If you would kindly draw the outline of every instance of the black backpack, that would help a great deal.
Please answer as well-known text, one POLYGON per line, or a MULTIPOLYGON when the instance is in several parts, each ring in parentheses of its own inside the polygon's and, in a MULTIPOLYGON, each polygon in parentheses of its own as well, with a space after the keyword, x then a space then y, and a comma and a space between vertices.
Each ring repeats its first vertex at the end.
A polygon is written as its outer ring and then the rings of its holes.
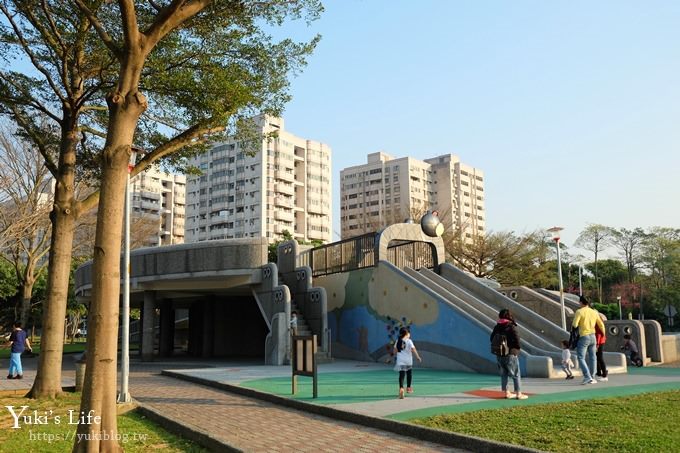
POLYGON ((503 357, 509 355, 509 348, 506 335, 500 332, 496 332, 493 336, 491 342, 491 352, 497 356, 503 357))

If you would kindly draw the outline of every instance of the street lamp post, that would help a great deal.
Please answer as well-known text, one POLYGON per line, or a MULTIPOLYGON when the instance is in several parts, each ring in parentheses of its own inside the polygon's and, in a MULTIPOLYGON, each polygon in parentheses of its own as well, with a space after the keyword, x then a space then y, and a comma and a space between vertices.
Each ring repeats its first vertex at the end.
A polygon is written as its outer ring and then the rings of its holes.
POLYGON ((616 298, 617 300, 619 312, 619 319, 622 320, 622 311, 621 300, 621 296, 617 296, 616 298))
POLYGON ((124 250, 124 280, 121 327, 122 327, 121 338, 121 367, 120 392, 118 398, 118 403, 127 403, 131 401, 129 390, 129 359, 130 295, 130 217, 131 203, 130 180, 130 174, 135 165, 136 159, 137 149, 132 146, 128 168, 126 186, 124 220, 124 241, 125 245, 124 250))
POLYGON ((582 284, 582 280, 583 268, 582 264, 579 264, 579 296, 583 296, 582 284))
POLYGON ((566 330, 566 319, 564 297, 563 281, 561 263, 560 240, 560 231, 564 228, 560 227, 553 227, 547 230, 547 231, 551 233, 552 237, 556 244, 557 254, 557 261, 558 275, 560 296, 561 316, 561 325, 564 330, 566 330))

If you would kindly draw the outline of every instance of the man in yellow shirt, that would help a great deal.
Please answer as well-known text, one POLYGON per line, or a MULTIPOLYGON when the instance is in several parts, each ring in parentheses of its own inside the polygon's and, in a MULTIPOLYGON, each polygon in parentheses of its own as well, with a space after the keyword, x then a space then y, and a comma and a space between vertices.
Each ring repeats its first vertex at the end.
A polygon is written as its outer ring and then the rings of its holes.
POLYGON ((572 328, 578 328, 579 334, 579 339, 577 345, 577 356, 579 364, 583 374, 583 378, 582 385, 589 384, 595 384, 598 382, 593 378, 592 373, 596 368, 596 351, 597 349, 595 331, 596 333, 596 324, 603 332, 605 331, 604 324, 601 319, 598 312, 590 307, 589 301, 583 296, 580 297, 581 308, 576 311, 573 322, 572 328), (586 352, 588 360, 586 362, 586 352))

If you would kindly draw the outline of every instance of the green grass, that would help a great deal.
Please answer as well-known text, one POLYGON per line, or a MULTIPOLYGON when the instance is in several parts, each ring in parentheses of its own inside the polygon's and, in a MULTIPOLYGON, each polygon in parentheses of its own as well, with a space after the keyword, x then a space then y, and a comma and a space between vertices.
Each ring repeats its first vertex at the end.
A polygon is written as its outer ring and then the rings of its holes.
MULTIPOLYGON (((86 347, 86 343, 84 338, 82 339, 76 339, 74 343, 64 343, 63 353, 79 353, 84 351, 86 347)), ((0 348, 0 359, 8 359, 10 355, 10 350, 7 348, 0 348)), ((35 343, 37 344, 32 344, 32 349, 34 353, 39 354, 40 350, 40 343, 35 343)), ((130 344, 130 351, 136 351, 139 349, 139 345, 135 344, 130 344)))
POLYGON ((553 452, 645 452, 649 451, 662 452, 678 451, 680 444, 680 430, 677 426, 677 414, 680 407, 680 389, 665 392, 647 393, 621 398, 606 398, 562 403, 479 411, 435 416, 411 421, 417 424, 553 452))
MULTIPOLYGON (((68 393, 56 400, 40 401, 17 397, 0 397, 0 452, 38 451, 48 453, 58 453, 71 450, 76 425, 68 425, 68 409, 79 412, 80 393, 68 393), (36 410, 39 415, 51 414, 47 424, 39 425, 24 424, 20 417, 20 429, 13 429, 14 419, 5 406, 14 406, 17 412, 24 405, 29 406, 24 415, 36 410), (61 423, 57 425, 55 416, 60 416, 61 423)), ((205 450, 187 440, 174 435, 166 431, 140 414, 133 411, 118 417, 118 431, 120 438, 120 445, 128 452, 141 452, 151 449, 161 449, 171 452, 204 452, 205 450)))
MULTIPOLYGON (((73 353, 82 352, 85 350, 86 344, 83 340, 82 342, 68 343, 64 344, 64 353, 73 353)), ((8 359, 10 355, 10 351, 9 348, 0 348, 0 359, 8 359)), ((34 353, 39 354, 40 352, 40 343, 32 344, 32 349, 34 353)))

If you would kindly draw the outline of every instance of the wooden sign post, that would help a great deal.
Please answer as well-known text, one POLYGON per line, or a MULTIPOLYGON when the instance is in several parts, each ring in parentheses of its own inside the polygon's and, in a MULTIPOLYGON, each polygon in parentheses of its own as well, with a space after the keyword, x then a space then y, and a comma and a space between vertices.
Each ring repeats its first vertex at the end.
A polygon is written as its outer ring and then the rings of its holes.
POLYGON ((302 336, 292 335, 292 341, 293 345, 291 358, 292 370, 292 394, 296 394, 297 388, 297 376, 308 376, 313 378, 313 398, 317 398, 317 367, 315 357, 317 350, 317 342, 316 335, 306 336, 302 336))

